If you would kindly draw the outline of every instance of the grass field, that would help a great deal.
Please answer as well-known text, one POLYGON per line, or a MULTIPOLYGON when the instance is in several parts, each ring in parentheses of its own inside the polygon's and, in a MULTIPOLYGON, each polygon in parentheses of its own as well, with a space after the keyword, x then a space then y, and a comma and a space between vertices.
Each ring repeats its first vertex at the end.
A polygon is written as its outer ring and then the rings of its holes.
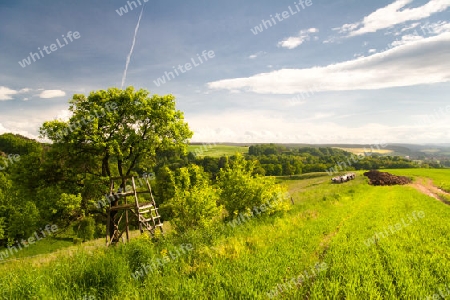
POLYGON ((202 145, 188 145, 188 152, 199 153, 196 155, 200 157, 207 156, 214 157, 227 156, 231 156, 237 153, 248 153, 248 147, 244 146, 235 146, 216 144, 206 144, 202 145))
POLYGON ((335 148, 340 149, 346 151, 347 151, 356 155, 360 154, 364 154, 365 152, 370 153, 372 152, 382 154, 389 154, 394 152, 393 150, 385 149, 371 149, 370 147, 366 148, 349 148, 337 147, 335 148))
MULTIPOLYGON (((5 299, 88 299, 355 299, 423 299, 450 288, 450 207, 408 186, 376 187, 367 184, 367 179, 358 172, 357 179, 343 184, 331 184, 329 175, 317 173, 314 178, 280 179, 289 189, 295 204, 287 214, 269 217, 263 214, 234 227, 224 226, 208 232, 193 231, 182 237, 168 236, 155 244, 143 238, 134 239, 128 244, 108 249, 86 250, 81 247, 75 252, 36 266, 37 257, 18 262, 14 261, 0 265, 0 296, 5 299), (132 274, 143 265, 178 249, 183 245, 191 244, 193 249, 158 267, 148 274, 135 279, 132 274)), ((429 178, 436 182, 449 183, 450 170, 391 170, 398 175, 429 178)))
POLYGON ((444 190, 445 191, 450 192, 450 169, 414 169, 398 170, 392 169, 394 170, 381 170, 386 171, 396 175, 400 175, 412 177, 413 179, 419 177, 428 177, 433 181, 434 185, 444 190))

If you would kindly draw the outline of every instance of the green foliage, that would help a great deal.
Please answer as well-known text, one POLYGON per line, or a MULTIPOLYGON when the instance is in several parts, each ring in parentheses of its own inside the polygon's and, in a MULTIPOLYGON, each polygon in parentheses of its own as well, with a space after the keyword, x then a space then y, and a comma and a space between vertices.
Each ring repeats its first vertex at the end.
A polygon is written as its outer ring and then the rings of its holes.
POLYGON ((80 207, 82 200, 81 194, 76 195, 70 194, 62 193, 59 198, 56 202, 52 212, 57 215, 57 220, 73 220, 77 216, 81 214, 80 207))
POLYGON ((63 226, 67 226, 79 216, 82 214, 81 204, 82 200, 81 194, 75 195, 63 192, 63 190, 58 186, 44 186, 37 189, 35 198, 42 217, 49 222, 63 226))
POLYGON ((208 176, 199 166, 193 165, 186 168, 181 168, 173 175, 175 184, 175 190, 174 197, 168 201, 167 207, 171 210, 173 217, 171 223, 178 232, 182 232, 194 228, 207 228, 217 223, 220 219, 222 208, 217 205, 219 198, 219 194, 211 185, 209 181, 208 176))
POLYGON ((175 194, 175 178, 173 173, 169 167, 165 166, 157 170, 156 176, 156 180, 155 193, 157 196, 158 204, 162 204, 173 198, 175 194))
POLYGON ((105 237, 106 233, 106 229, 104 224, 102 223, 96 223, 95 227, 95 231, 94 236, 96 238, 101 238, 105 237))
POLYGON ((124 255, 130 268, 133 272, 149 262, 156 254, 152 246, 152 242, 146 237, 149 235, 141 235, 140 237, 131 241, 126 249, 125 248, 124 255))
POLYGON ((33 152, 37 151, 42 148, 42 145, 34 140, 28 138, 17 134, 6 133, 1 135, 0 136, 0 152, 3 152, 11 154, 25 155, 33 152))
MULTIPOLYGON (((256 159, 261 163, 261 167, 265 170, 265 175, 276 176, 328 171, 332 173, 345 170, 363 170, 383 168, 412 168, 417 167, 416 163, 402 157, 394 156, 383 156, 376 153, 371 153, 366 156, 358 157, 349 152, 340 149, 329 147, 308 147, 290 146, 270 144, 263 144, 250 146, 249 151, 249 159, 256 159)), ((432 167, 438 167, 437 164, 432 167)))
POLYGON ((96 231, 95 220, 91 217, 85 217, 74 226, 74 230, 77 234, 77 236, 85 242, 94 239, 95 229, 96 231))
POLYGON ((69 109, 73 114, 68 122, 54 121, 45 122, 41 129, 41 135, 50 139, 56 144, 61 146, 61 151, 72 152, 77 149, 77 167, 87 162, 79 158, 86 158, 88 162, 94 160, 101 162, 101 175, 106 176, 128 174, 142 161, 155 162, 156 151, 172 149, 181 149, 185 151, 187 140, 193 135, 184 121, 183 113, 175 108, 175 99, 173 95, 160 96, 156 95, 150 96, 148 91, 142 90, 135 91, 132 86, 124 90, 113 88, 93 92, 87 97, 83 95, 74 95, 69 109), (113 163, 117 168, 112 169, 113 163))
POLYGON ((14 241, 17 238, 27 238, 38 229, 39 223, 42 223, 39 212, 34 202, 28 201, 22 204, 21 204, 13 211, 8 223, 8 237, 10 242, 14 241))
POLYGON ((220 200, 228 212, 230 217, 234 217, 240 213, 247 213, 260 206, 271 202, 272 206, 268 208, 269 214, 279 210, 287 211, 289 207, 286 203, 287 197, 287 192, 284 187, 276 185, 274 178, 258 176, 253 176, 255 163, 251 161, 246 161, 244 157, 238 154, 232 164, 220 171, 217 182, 221 190, 220 200))
MULTIPOLYGON (((183 113, 175 108, 175 97, 171 95, 151 95, 145 90, 136 90, 131 86, 124 90, 116 88, 91 92, 88 96, 77 94, 72 96, 69 109, 72 115, 68 121, 56 120, 45 122, 40 129, 41 137, 50 139, 53 143, 50 150, 46 153, 40 169, 42 177, 48 179, 41 181, 40 188, 45 187, 59 189, 60 194, 52 193, 51 200, 43 201, 48 203, 54 216, 63 220, 71 220, 83 214, 104 213, 106 212, 95 205, 104 195, 108 185, 105 179, 118 176, 129 176, 143 170, 151 169, 158 162, 157 155, 164 157, 173 153, 185 153, 188 139, 193 135, 184 119, 183 113), (81 202, 78 196, 69 195, 82 195, 81 202)), ((118 205, 118 201, 113 201, 111 205, 118 205)))
POLYGON ((5 220, 4 218, 0 218, 0 239, 3 239, 5 236, 5 220))

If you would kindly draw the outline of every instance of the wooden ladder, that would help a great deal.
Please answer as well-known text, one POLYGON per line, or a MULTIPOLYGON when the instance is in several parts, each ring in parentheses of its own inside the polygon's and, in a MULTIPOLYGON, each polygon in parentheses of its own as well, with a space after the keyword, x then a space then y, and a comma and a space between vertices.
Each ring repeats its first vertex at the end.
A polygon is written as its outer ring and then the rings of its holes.
POLYGON ((146 229, 153 237, 158 227, 163 234, 163 224, 155 202, 150 184, 147 177, 144 177, 144 185, 139 177, 139 183, 146 186, 147 190, 145 191, 138 191, 136 187, 136 182, 134 176, 130 176, 128 177, 115 177, 110 179, 110 184, 109 199, 115 199, 116 205, 112 205, 111 201, 108 209, 107 210, 108 217, 107 224, 106 241, 107 245, 115 244, 119 242, 124 232, 124 231, 119 228, 125 214, 125 229, 127 240, 129 240, 129 213, 130 211, 137 219, 141 235, 146 229), (150 202, 139 204, 139 194, 150 194, 150 202), (114 181, 120 180, 125 185, 125 189, 120 188, 115 193, 114 182, 114 181), (134 196, 134 203, 127 203, 127 196, 134 196), (131 178, 131 190, 127 190, 126 182, 131 178), (118 204, 123 197, 125 203, 118 204), (113 230, 110 230, 112 225, 113 230))
POLYGON ((150 184, 146 175, 145 178, 145 183, 151 198, 151 202, 139 205, 138 192, 136 191, 136 187, 134 177, 132 177, 132 185, 135 198, 135 214, 137 217, 139 222, 139 226, 141 234, 144 232, 144 228, 149 231, 152 236, 155 234, 156 227, 160 229, 161 233, 163 233, 163 225, 161 221, 161 217, 159 214, 158 209, 155 202, 150 184))

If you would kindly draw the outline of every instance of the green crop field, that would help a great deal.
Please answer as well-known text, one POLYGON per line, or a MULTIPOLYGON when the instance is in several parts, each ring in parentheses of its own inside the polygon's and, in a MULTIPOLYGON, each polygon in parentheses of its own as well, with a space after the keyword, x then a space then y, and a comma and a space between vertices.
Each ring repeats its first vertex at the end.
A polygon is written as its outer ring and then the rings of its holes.
MULTIPOLYGON (((32 258, 0 264, 0 294, 3 299, 428 299, 440 299, 439 292, 445 296, 450 285, 450 207, 408 186, 377 187, 368 185, 362 171, 357 173, 357 179, 343 184, 331 184, 329 175, 317 173, 313 178, 280 178, 280 182, 287 184, 295 204, 289 212, 273 216, 257 215, 233 227, 225 225, 209 232, 194 231, 180 237, 167 234, 166 238, 155 243, 140 237, 129 243, 112 248, 84 249, 80 247, 70 255, 62 254, 51 259, 32 258), (187 245, 191 244, 191 249, 137 277, 135 271, 143 270, 141 266, 187 245)), ((449 186, 450 170, 409 169, 405 170, 391 170, 392 173, 419 178, 429 178, 435 183, 449 186)))
POLYGON ((426 177, 431 179, 434 185, 450 193, 450 170, 446 169, 426 169, 428 170, 420 169, 407 169, 405 170, 383 170, 391 173, 397 175, 402 175, 412 177, 413 179, 419 177, 426 177))
POLYGON ((188 145, 188 151, 190 152, 197 153, 197 156, 201 157, 206 156, 214 157, 227 156, 231 156, 237 153, 247 153, 249 147, 243 146, 236 146, 216 144, 205 144, 203 145, 188 145))

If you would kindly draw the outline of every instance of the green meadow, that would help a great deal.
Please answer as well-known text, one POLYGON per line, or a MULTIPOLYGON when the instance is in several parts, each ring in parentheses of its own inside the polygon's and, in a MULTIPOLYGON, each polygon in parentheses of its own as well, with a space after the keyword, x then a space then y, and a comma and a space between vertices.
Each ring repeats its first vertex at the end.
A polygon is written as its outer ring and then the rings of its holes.
POLYGON ((248 153, 248 148, 250 147, 244 146, 237 146, 217 144, 211 143, 212 144, 194 145, 189 145, 187 151, 194 153, 197 151, 199 157, 208 156, 212 157, 231 156, 237 153, 248 153))
MULTIPOLYGON (((168 233, 154 242, 144 235, 134 239, 130 243, 108 248, 101 246, 102 240, 96 241, 96 246, 72 246, 69 251, 61 251, 55 254, 8 261, 0 265, 0 294, 3 299, 426 299, 441 292, 444 296, 450 284, 450 207, 408 186, 377 187, 369 185, 361 172, 357 172, 357 179, 343 184, 332 184, 326 173, 317 173, 313 176, 279 178, 280 183, 288 185, 294 204, 289 212, 268 217, 262 213, 232 226, 226 224, 207 231, 191 231, 181 236, 168 233), (155 263, 147 272, 143 272, 143 266, 155 263), (189 244, 190 251, 179 250, 189 244)), ((405 170, 391 170, 394 174, 430 179, 437 185, 449 185, 450 170, 409 169, 405 170)))

